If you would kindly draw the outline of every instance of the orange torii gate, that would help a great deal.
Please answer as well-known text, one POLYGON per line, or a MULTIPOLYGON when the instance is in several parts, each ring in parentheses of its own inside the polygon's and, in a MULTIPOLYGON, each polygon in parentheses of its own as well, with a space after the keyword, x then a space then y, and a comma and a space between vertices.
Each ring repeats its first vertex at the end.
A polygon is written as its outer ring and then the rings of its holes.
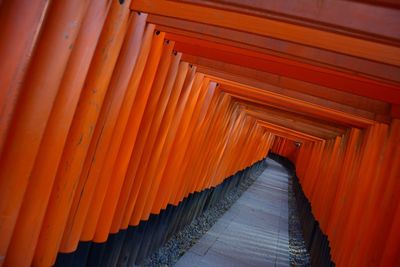
MULTIPOLYGON (((269 5, 257 2, 189 0, 176 1, 124 0, 107 1, 47 0, 20 1, 2 0, 0 4, 0 142, 0 266, 51 266, 77 262, 88 265, 113 264, 127 265, 137 263, 181 226, 197 216, 210 200, 215 201, 236 182, 255 171, 270 151, 292 160, 306 198, 310 201, 312 213, 329 243, 332 260, 337 266, 396 266, 400 249, 400 179, 400 37, 398 33, 400 11, 394 3, 382 6, 359 2, 324 3, 325 17, 315 18, 312 12, 299 13, 295 6, 282 11, 283 4, 269 5), (356 7, 364 10, 373 23, 335 19, 334 14, 354 14, 356 7), (161 236, 142 237, 146 245, 141 246, 134 238, 146 226, 161 236), (157 228, 154 220, 168 225, 157 228)), ((313 7, 316 3, 307 0, 304 5, 313 7)))

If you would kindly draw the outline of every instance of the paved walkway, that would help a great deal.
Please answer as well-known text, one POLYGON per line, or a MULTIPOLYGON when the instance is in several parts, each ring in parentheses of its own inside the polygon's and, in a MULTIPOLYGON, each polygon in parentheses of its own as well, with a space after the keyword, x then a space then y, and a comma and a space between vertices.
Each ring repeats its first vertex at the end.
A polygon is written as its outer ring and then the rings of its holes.
POLYGON ((254 183, 193 247, 176 263, 175 267, 202 266, 227 266, 231 267, 238 266, 274 266, 278 267, 285 266, 289 266, 288 223, 288 175, 285 169, 280 165, 274 161, 267 159, 268 167, 254 183))

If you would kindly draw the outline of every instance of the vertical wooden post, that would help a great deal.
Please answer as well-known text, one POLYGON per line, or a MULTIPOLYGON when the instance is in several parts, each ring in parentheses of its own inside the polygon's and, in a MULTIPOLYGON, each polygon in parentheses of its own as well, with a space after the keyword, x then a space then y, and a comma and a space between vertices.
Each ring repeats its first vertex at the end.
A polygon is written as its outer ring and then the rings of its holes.
MULTIPOLYGON (((154 32, 150 52, 143 75, 140 80, 139 87, 128 118, 124 132, 120 135, 114 131, 114 134, 118 134, 120 142, 119 141, 118 153, 114 154, 116 159, 111 162, 115 165, 108 164, 104 166, 101 173, 103 182, 101 190, 97 186, 95 198, 92 199, 92 203, 88 217, 85 224, 83 234, 85 235, 84 240, 91 240, 95 235, 102 209, 108 194, 107 192, 112 189, 115 184, 118 180, 123 179, 130 156, 136 137, 142 114, 148 98, 150 89, 152 85, 161 54, 164 37, 164 33, 154 32)), ((106 238, 105 236, 102 241, 98 242, 104 242, 106 238)), ((117 130, 122 130, 118 126, 117 130)))
MULTIPOLYGON (((150 53, 149 60, 149 64, 153 63, 155 65, 151 65, 151 77, 145 77, 148 79, 140 92, 143 96, 143 100, 139 98, 143 104, 141 105, 136 100, 134 113, 130 114, 142 118, 140 118, 137 124, 137 132, 139 131, 139 123, 144 119, 143 116, 145 110, 146 104, 149 101, 150 91, 156 79, 161 81, 165 79, 170 63, 170 57, 174 44, 164 41, 164 34, 160 33, 154 44, 161 42, 161 46, 154 47, 154 58, 150 53)), ((117 203, 126 174, 126 166, 121 173, 121 171, 117 163, 114 168, 112 178, 108 187, 108 188, 95 232, 94 241, 98 242, 102 242, 106 240, 111 227, 117 203)), ((126 144, 126 138, 133 138, 137 136, 137 133, 126 132, 123 140, 123 144, 126 144)), ((129 154, 131 155, 134 143, 133 143, 129 154)))
MULTIPOLYGON (((118 2, 114 1, 111 5, 110 13, 108 15, 93 58, 78 105, 68 136, 51 195, 33 261, 33 264, 37 266, 48 266, 54 264, 55 259, 61 240, 64 229, 72 202, 78 180, 83 166, 83 162, 87 152, 100 111, 122 43, 127 28, 129 11, 129 0, 123 6, 118 2)), ((55 12, 54 15, 59 17, 59 12, 55 12)), ((72 13, 77 12, 74 9, 72 13)))
POLYGON ((153 114, 153 118, 148 120, 142 120, 141 127, 143 133, 139 135, 134 147, 125 177, 123 186, 122 187, 121 196, 117 205, 117 211, 114 217, 111 230, 114 234, 120 230, 118 229, 126 229, 128 224, 122 224, 122 221, 126 212, 131 214, 133 209, 134 203, 133 204, 130 197, 136 173, 139 166, 141 155, 148 149, 146 149, 152 141, 151 140, 152 133, 153 133, 158 129, 170 97, 175 80, 177 76, 181 55, 180 53, 174 53, 170 56, 171 63, 165 80, 163 84, 156 81, 155 87, 161 92, 156 102, 157 90, 152 90, 154 95, 149 99, 153 100, 148 103, 148 108, 146 108, 146 113, 153 114), (162 86, 162 89, 157 87, 162 86))
POLYGON ((84 19, 70 57, 46 127, 29 181, 27 189, 16 224, 16 230, 13 235, 6 257, 6 266, 29 266, 31 262, 44 217, 54 180, 67 136, 89 66, 109 7, 105 0, 91 3, 84 19), (24 251, 23 256, 20 251, 24 251))
POLYGON ((0 104, 0 154, 2 151, 4 144, 17 103, 22 87, 23 81, 27 72, 29 63, 32 61, 32 57, 39 39, 39 34, 43 26, 43 22, 49 8, 49 1, 45 0, 22 0, 20 1, 6 1, 0 4, 0 23, 1 27, 0 36, 0 56, 1 60, 0 69, 0 104))
POLYGON ((48 119, 70 55, 77 35, 89 1, 57 1, 51 8, 44 26, 43 32, 22 86, 22 91, 7 137, 0 159, 0 249, 1 265, 4 259, 24 196, 28 182, 46 125, 48 119), (64 16, 57 16, 62 12, 64 16))
POLYGON ((67 222, 60 247, 60 251, 65 253, 72 252, 77 248, 78 243, 95 188, 98 179, 105 160, 107 156, 108 148, 112 141, 112 134, 118 119, 119 112, 127 93, 129 80, 138 58, 141 44, 146 23, 146 14, 133 13, 131 16, 128 30, 111 79, 101 110, 85 160, 67 222))

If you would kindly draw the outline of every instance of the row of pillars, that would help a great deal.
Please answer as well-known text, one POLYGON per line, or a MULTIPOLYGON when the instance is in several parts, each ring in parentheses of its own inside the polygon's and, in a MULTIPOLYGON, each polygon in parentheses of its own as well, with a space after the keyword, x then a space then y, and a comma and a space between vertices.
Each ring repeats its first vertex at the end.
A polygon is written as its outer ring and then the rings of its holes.
POLYGON ((297 175, 306 197, 311 204, 311 209, 323 233, 327 236, 331 250, 332 258, 336 265, 341 266, 400 266, 400 260, 398 256, 400 252, 400 126, 400 120, 394 118, 390 124, 376 122, 365 129, 351 128, 344 134, 333 139, 314 142, 303 142, 296 153, 296 143, 282 138, 277 138, 271 149, 274 153, 280 154, 295 163, 297 175))
POLYGON ((255 119, 245 115, 229 95, 221 91, 218 85, 196 71, 196 67, 182 61, 180 53, 174 52, 174 43, 165 39, 165 33, 155 31, 155 26, 146 22, 146 14, 133 12, 129 9, 130 1, 88 0, 63 0, 56 1, 34 0, 30 1, 5 1, 1 8, 0 58, 8 64, 1 64, 0 128, 0 266, 53 266, 59 252, 68 253, 75 251, 80 241, 103 243, 111 235, 147 220, 151 214, 158 214, 169 205, 177 205, 190 194, 217 186, 226 178, 264 158, 273 140, 273 136, 256 123, 255 119))

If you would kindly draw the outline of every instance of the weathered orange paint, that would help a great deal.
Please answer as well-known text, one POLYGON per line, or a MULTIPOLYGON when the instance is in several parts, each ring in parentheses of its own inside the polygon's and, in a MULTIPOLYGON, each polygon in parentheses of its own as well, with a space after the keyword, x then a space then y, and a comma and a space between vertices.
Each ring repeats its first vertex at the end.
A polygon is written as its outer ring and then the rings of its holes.
MULTIPOLYGON (((107 156, 108 148, 111 142, 113 131, 117 122, 118 116, 126 94, 127 94, 128 84, 139 53, 146 22, 146 16, 135 13, 131 16, 128 30, 109 85, 93 135, 77 187, 67 224, 65 228, 61 245, 60 250, 65 253, 74 251, 77 247, 78 243, 95 188, 102 167, 107 156)), ((151 31, 146 37, 150 39, 151 31)))
POLYGON ((62 79, 42 140, 34 166, 30 176, 28 185, 16 224, 17 231, 14 232, 6 258, 5 265, 12 266, 29 266, 31 262, 47 206, 56 173, 69 129, 89 67, 107 12, 108 6, 106 1, 100 1, 90 4, 86 16, 83 21, 75 44, 62 79), (22 257, 20 251, 24 251, 24 256, 22 257), (103 12, 100 17, 99 12, 103 12))
POLYGON ((106 197, 108 188, 114 179, 111 179, 112 175, 115 175, 116 179, 121 179, 124 174, 137 133, 140 121, 140 117, 144 109, 158 64, 161 56, 163 40, 165 35, 153 33, 153 37, 150 50, 145 68, 146 72, 140 77, 140 83, 137 83, 136 77, 132 77, 130 83, 134 82, 133 86, 138 90, 135 97, 128 117, 124 117, 125 121, 121 121, 120 125, 117 124, 114 130, 114 138, 118 141, 108 152, 109 160, 106 161, 102 168, 99 181, 96 186, 96 190, 92 200, 88 215, 83 229, 82 236, 82 240, 92 240, 96 232, 96 228, 103 204, 106 197), (118 174, 112 171, 119 165, 118 174), (126 131, 117 131, 123 127, 126 131), (131 134, 130 138, 127 137, 127 133, 131 134))
POLYGON ((69 211, 73 201, 73 197, 83 165, 84 159, 88 150, 89 146, 106 92, 109 84, 119 51, 121 47, 128 23, 129 10, 126 5, 120 5, 119 3, 113 2, 103 28, 83 89, 66 142, 60 164, 58 168, 53 189, 50 198, 42 229, 36 249, 33 264, 37 266, 46 266, 54 264, 56 253, 60 245, 64 228, 67 222, 69 211))
MULTIPOLYGON (((172 52, 173 44, 165 42, 164 43, 163 47, 158 47, 159 43, 164 41, 164 35, 162 33, 155 37, 154 44, 156 46, 151 49, 156 53, 149 55, 149 59, 148 64, 151 64, 149 68, 157 70, 157 64, 158 66, 158 71, 149 71, 148 73, 151 77, 144 76, 144 82, 143 87, 139 89, 142 96, 138 97, 139 102, 135 100, 134 108, 131 114, 138 117, 142 117, 139 121, 135 119, 135 127, 137 127, 136 133, 134 132, 127 132, 130 134, 123 137, 126 138, 135 138, 139 131, 139 124, 143 117, 146 103, 148 103, 151 89, 156 79, 160 81, 164 80, 170 64, 170 56, 172 52)), ((111 226, 121 189, 121 187, 126 176, 126 167, 125 171, 121 172, 118 163, 120 162, 117 157, 117 163, 114 167, 112 178, 110 182, 100 215, 95 234, 94 240, 98 242, 102 242, 102 240, 106 240, 111 226)), ((127 141, 123 139, 123 144, 126 145, 127 141)))
POLYGON ((372 60, 377 60, 382 61, 388 64, 399 65, 399 59, 400 51, 398 47, 362 39, 355 38, 350 36, 303 26, 269 18, 254 16, 228 11, 210 8, 199 5, 192 5, 184 3, 177 3, 173 1, 159 0, 150 1, 142 0, 138 0, 132 3, 132 8, 135 10, 160 15, 180 18, 186 20, 198 22, 206 22, 220 27, 231 28, 250 33, 267 36, 279 39, 334 51, 340 53, 366 58, 372 60))
POLYGON ((3 147, 18 100, 22 88, 21 86, 28 69, 28 66, 31 61, 39 39, 39 33, 43 26, 43 22, 48 10, 49 5, 49 1, 45 0, 36 0, 34 1, 27 0, 23 1, 7 1, 0 4, 0 25, 2 25, 2 29, 0 33, 0 56, 2 63, 0 66, 0 92, 0 153, 3 147), (14 19, 20 15, 25 19, 14 19))
POLYGON ((52 6, 44 26, 44 32, 41 37, 21 88, 22 92, 18 100, 18 105, 13 116, 2 153, 0 161, 0 253, 2 263, 6 253, 29 180, 34 163, 46 126, 55 99, 71 52, 70 47, 74 45, 82 21, 88 5, 88 1, 59 1, 52 6), (57 16, 59 12, 64 12, 62 17, 57 16), (70 27, 73 21, 75 26, 70 27))

